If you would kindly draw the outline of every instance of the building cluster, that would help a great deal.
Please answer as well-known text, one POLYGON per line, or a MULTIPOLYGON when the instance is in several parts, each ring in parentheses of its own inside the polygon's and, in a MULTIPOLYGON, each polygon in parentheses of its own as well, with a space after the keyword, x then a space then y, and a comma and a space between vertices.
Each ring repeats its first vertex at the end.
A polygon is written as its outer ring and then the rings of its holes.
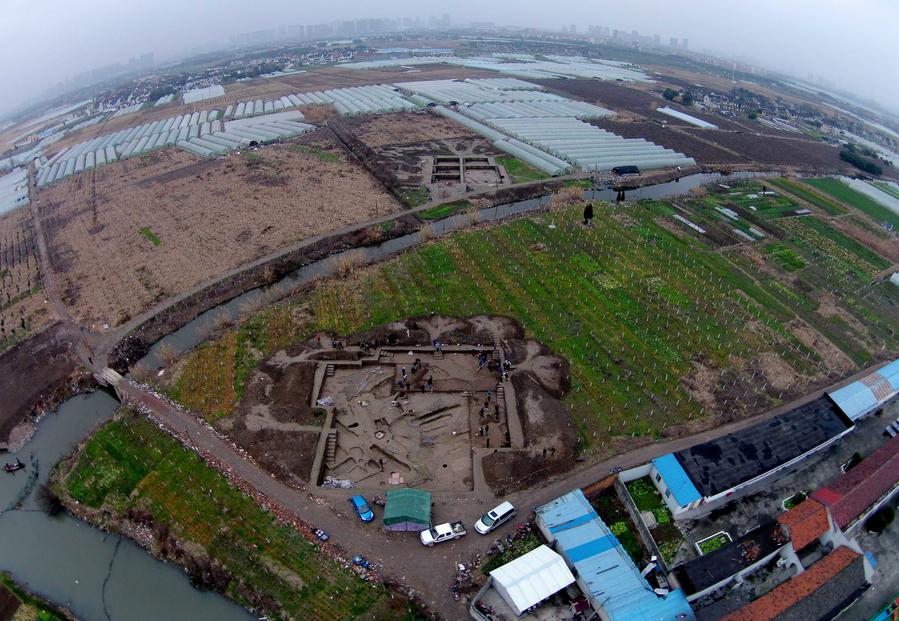
POLYGON ((644 568, 639 567, 616 534, 600 517, 591 502, 598 490, 625 489, 624 483, 649 476, 677 521, 697 520, 807 465, 809 457, 851 432, 856 423, 892 403, 899 394, 899 363, 898 359, 862 379, 773 418, 721 438, 652 460, 649 464, 626 470, 583 490, 577 489, 535 509, 535 525, 545 544, 494 571, 472 602, 470 614, 480 621, 490 618, 484 612, 506 607, 519 617, 535 611, 533 618, 550 618, 556 611, 566 617, 612 621, 662 620, 793 621, 832 619, 859 598, 871 586, 878 560, 858 541, 863 525, 899 493, 899 432, 895 431, 869 454, 844 465, 834 477, 775 516, 764 517, 744 533, 704 552, 697 543, 698 556, 670 566, 660 558, 647 519, 632 505, 631 518, 652 555, 644 568))
POLYGON ((229 40, 231 45, 237 47, 247 47, 272 44, 287 41, 313 41, 344 37, 357 37, 365 35, 387 33, 397 33, 403 31, 438 30, 448 30, 452 24, 449 12, 440 15, 426 18, 418 17, 392 18, 375 18, 335 21, 308 25, 300 24, 281 25, 277 28, 260 30, 232 35, 229 40))

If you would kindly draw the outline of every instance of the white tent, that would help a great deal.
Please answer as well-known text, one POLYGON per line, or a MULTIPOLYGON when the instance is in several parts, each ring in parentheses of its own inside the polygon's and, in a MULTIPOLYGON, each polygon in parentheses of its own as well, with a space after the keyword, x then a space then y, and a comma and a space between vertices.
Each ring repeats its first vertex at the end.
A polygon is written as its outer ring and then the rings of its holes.
POLYGON ((530 552, 490 572, 494 587, 511 608, 519 615, 532 606, 544 600, 575 581, 574 577, 562 557, 544 544, 530 552))

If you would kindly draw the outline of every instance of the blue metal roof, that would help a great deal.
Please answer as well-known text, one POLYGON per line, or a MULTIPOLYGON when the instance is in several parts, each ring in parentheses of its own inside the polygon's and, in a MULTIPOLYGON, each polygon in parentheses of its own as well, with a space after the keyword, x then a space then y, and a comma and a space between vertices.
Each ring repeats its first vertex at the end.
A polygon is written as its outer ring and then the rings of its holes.
POLYGON ((667 486, 680 506, 684 507, 695 501, 700 499, 701 495, 684 469, 673 454, 669 453, 659 458, 651 460, 652 462, 665 481, 667 486))
POLYGON ((842 411, 847 416, 854 421, 875 409, 899 393, 899 358, 871 374, 838 390, 828 393, 831 398, 842 411))
POLYGON ((558 550, 575 569, 579 578, 589 591, 589 595, 599 603, 613 621, 672 621, 696 619, 682 591, 676 589, 663 597, 656 595, 614 535, 598 516, 579 488, 539 508, 535 512, 557 543, 558 550))

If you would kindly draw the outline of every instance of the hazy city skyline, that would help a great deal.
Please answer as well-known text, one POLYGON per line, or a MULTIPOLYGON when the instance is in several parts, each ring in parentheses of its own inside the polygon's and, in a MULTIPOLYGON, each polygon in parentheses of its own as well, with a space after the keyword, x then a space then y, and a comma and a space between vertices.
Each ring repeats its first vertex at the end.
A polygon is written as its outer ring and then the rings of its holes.
MULTIPOLYGON (((849 4, 831 0, 799 0, 786 4, 769 0, 727 6, 708 0, 694 0, 673 5, 637 0, 626 4, 603 2, 588 5, 567 0, 554 3, 550 11, 545 3, 500 1, 489 4, 462 0, 449 12, 454 25, 477 21, 493 21, 496 25, 556 29, 576 25, 578 33, 586 33, 589 26, 598 25, 651 36, 658 33, 663 44, 673 37, 689 39, 692 50, 710 49, 722 54, 751 58, 764 67, 804 77, 813 73, 864 99, 872 99, 892 110, 899 111, 899 84, 881 78, 885 68, 894 67, 899 59, 899 40, 895 35, 895 24, 899 22, 899 5, 883 0, 861 0, 849 4)), ((10 61, 5 65, 0 84, 7 95, 0 104, 0 114, 5 114, 78 73, 153 53, 157 61, 172 60, 202 46, 228 47, 231 35, 257 30, 350 19, 418 17, 424 20, 448 11, 435 7, 431 14, 420 4, 403 0, 380 3, 377 14, 371 4, 350 0, 315 5, 274 0, 264 5, 265 11, 241 2, 199 0, 186 5, 169 1, 137 5, 92 0, 77 2, 11 0, 3 3, 5 19, 0 22, 0 48, 10 61)))

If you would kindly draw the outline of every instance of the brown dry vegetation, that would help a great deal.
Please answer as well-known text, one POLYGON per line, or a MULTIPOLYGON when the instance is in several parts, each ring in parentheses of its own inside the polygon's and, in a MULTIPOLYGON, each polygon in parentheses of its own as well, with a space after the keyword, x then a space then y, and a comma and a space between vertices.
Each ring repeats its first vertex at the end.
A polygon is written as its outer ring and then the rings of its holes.
POLYGON ((42 216, 46 220, 52 260, 64 300, 78 320, 87 325, 118 325, 155 302, 304 239, 400 210, 398 204, 359 166, 347 160, 338 146, 322 131, 300 139, 301 145, 287 144, 203 162, 182 151, 171 149, 97 169, 40 192, 42 216), (140 233, 147 226, 159 240, 158 245, 140 233), (322 156, 325 150, 339 155, 341 160, 322 156))
MULTIPOLYGON (((304 73, 281 77, 226 84, 224 97, 205 100, 188 105, 176 104, 150 108, 118 117, 78 131, 53 144, 48 150, 48 155, 52 155, 64 148, 91 138, 148 122, 196 111, 216 109, 223 110, 227 105, 250 100, 278 97, 290 94, 310 92, 320 90, 405 81, 443 79, 458 79, 497 76, 493 72, 446 65, 431 65, 417 67, 411 71, 397 67, 378 70, 357 70, 340 67, 327 67, 309 70, 304 73)), ((8 129, 9 137, 17 136, 23 130, 18 126, 8 129)))
POLYGON ((21 208, 0 217, 0 352, 30 335, 40 331, 55 319, 51 305, 46 303, 41 291, 41 275, 34 240, 34 231, 29 208, 21 208))

